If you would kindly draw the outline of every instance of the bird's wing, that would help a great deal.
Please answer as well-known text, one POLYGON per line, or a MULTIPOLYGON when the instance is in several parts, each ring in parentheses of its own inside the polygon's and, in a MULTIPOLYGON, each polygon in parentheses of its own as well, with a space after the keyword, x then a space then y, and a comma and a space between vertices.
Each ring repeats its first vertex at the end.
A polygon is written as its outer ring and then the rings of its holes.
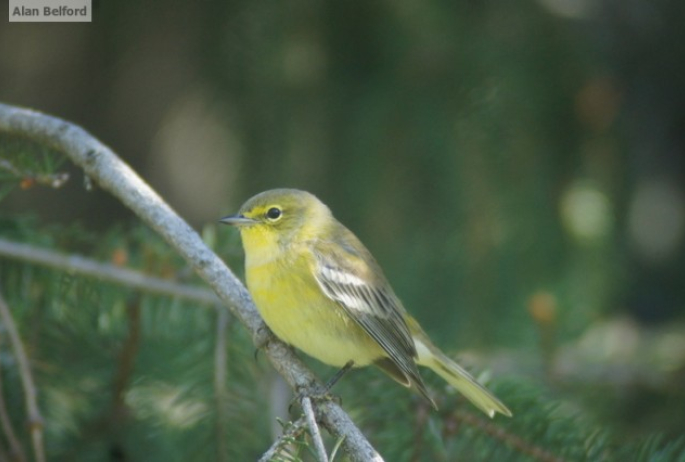
POLYGON ((414 384, 430 400, 416 366, 415 361, 417 354, 413 339, 403 316, 404 309, 382 274, 373 257, 362 247, 361 251, 353 247, 319 241, 313 248, 316 264, 313 269, 316 280, 325 294, 334 301, 382 347, 394 365, 404 377, 399 376, 383 358, 378 358, 378 365, 399 381, 408 386, 414 384))

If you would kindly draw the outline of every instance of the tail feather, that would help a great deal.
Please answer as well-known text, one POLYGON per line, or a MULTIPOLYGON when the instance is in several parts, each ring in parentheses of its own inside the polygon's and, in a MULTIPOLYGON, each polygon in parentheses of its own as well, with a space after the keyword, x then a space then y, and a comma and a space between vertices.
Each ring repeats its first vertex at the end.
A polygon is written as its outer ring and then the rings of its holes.
POLYGON ((498 412, 506 416, 511 417, 512 413, 504 404, 484 387, 477 382, 473 376, 455 362, 450 359, 431 344, 426 345, 422 339, 414 338, 418 353, 418 364, 430 368, 439 375, 491 418, 498 412))

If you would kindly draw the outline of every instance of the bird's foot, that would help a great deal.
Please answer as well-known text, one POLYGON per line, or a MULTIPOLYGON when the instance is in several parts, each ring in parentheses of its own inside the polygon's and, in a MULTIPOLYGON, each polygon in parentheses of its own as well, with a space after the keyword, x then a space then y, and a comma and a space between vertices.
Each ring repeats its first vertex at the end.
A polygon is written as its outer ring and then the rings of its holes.
POLYGON ((343 375, 353 367, 355 361, 349 361, 333 376, 327 381, 325 385, 317 390, 311 390, 311 389, 299 392, 291 401, 289 407, 289 411, 291 410, 294 403, 301 403, 303 398, 309 397, 313 402, 332 401, 342 406, 342 399, 340 396, 331 394, 330 391, 343 375))
POLYGON ((263 349, 265 349, 268 345, 275 337, 271 330, 264 324, 256 332, 253 336, 253 342, 255 346, 254 358, 257 362, 259 353, 263 349))
POLYGON ((298 393, 291 401, 288 408, 289 412, 292 412, 292 407, 296 404, 302 405, 303 400, 307 398, 311 400, 314 403, 318 403, 332 401, 339 405, 342 405, 342 399, 340 396, 329 393, 325 387, 319 387, 318 390, 307 389, 298 393))

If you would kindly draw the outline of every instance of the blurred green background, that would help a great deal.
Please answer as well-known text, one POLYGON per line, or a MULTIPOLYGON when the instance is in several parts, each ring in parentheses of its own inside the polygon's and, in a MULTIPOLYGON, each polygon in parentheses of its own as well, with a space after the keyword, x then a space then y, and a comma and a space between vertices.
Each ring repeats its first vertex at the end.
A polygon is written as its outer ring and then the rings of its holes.
MULTIPOLYGON (((127 160, 194 228, 217 236, 219 251, 240 274, 241 256, 237 238, 230 229, 211 230, 219 217, 236 210, 252 194, 275 187, 295 187, 316 193, 375 254, 404 303, 441 347, 466 356, 466 363, 496 376, 532 382, 602 427, 643 438, 658 431, 673 439, 685 429, 685 187, 685 3, 665 0, 411 1, 282 2, 259 1, 95 1, 92 24, 16 24, 0 18, 0 101, 40 110, 80 124, 127 160)), ((63 188, 12 188, 1 200, 4 236, 27 236, 27 229, 44 229, 56 248, 106 257, 123 243, 120 234, 135 222, 133 215, 102 191, 85 192, 81 174, 65 163, 58 168, 73 173, 63 188)), ((4 173, 4 184, 17 185, 21 179, 4 173)), ((8 298, 14 289, 3 279, 8 298)))

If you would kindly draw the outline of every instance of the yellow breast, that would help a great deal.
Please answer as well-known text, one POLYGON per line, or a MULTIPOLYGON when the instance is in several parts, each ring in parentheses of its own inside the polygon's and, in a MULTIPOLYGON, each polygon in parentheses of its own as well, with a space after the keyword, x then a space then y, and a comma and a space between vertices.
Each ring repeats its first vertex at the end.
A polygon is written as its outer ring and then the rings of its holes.
POLYGON ((294 249, 290 249, 287 256, 276 258, 246 259, 246 273, 247 285, 259 311, 266 323, 276 336, 326 364, 341 367, 352 359, 357 367, 366 365, 386 355, 380 346, 353 320, 348 316, 338 304, 331 300, 322 292, 313 276, 306 252, 299 253, 294 249))

